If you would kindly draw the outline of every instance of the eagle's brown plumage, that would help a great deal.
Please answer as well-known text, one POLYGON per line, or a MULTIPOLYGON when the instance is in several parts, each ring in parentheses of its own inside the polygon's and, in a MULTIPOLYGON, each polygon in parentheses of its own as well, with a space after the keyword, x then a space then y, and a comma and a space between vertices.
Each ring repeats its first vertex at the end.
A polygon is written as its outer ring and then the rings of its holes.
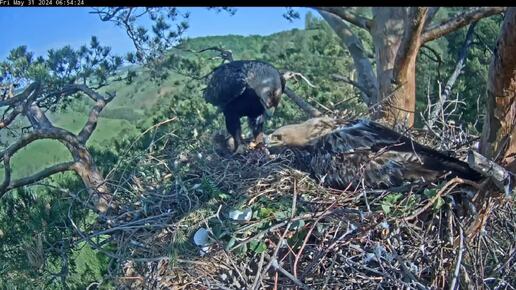
POLYGON ((266 62, 254 60, 240 60, 222 64, 214 70, 207 87, 204 93, 204 97, 206 101, 220 108, 224 114, 226 123, 226 127, 228 131, 233 137, 236 151, 239 152, 243 151, 243 139, 241 135, 241 130, 240 117, 248 117, 249 124, 256 142, 261 144, 265 119, 270 116, 279 103, 285 87, 285 80, 278 70, 273 66, 266 62))
POLYGON ((296 153, 297 165, 309 172, 326 186, 343 189, 351 185, 358 185, 363 181, 366 186, 374 188, 382 188, 402 185, 403 181, 426 180, 433 180, 447 173, 452 176, 475 180, 479 179, 480 175, 469 167, 466 163, 443 154, 435 150, 420 144, 384 126, 372 121, 361 119, 341 123, 328 117, 310 119, 304 123, 280 127, 269 136, 270 145, 283 145, 293 149, 296 153))

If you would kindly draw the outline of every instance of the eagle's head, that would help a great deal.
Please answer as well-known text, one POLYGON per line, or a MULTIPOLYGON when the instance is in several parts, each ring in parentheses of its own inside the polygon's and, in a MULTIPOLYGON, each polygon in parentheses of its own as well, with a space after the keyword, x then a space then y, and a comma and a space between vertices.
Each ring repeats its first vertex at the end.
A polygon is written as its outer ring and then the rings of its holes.
POLYGON ((303 147, 311 145, 314 140, 333 131, 337 123, 332 118, 326 117, 316 117, 308 120, 302 123, 283 126, 276 130, 266 138, 268 146, 284 146, 303 147))
POLYGON ((277 88, 279 89, 273 90, 268 87, 266 87, 262 89, 259 99, 265 110, 265 115, 266 113, 267 117, 271 117, 278 106, 281 100, 281 96, 283 92, 282 88, 277 88))

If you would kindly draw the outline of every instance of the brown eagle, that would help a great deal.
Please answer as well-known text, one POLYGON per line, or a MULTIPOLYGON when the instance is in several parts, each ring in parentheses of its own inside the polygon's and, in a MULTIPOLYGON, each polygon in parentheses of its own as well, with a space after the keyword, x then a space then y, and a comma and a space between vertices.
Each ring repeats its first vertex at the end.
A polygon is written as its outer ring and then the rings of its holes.
POLYGON ((327 117, 322 117, 308 120, 302 123, 281 127, 268 136, 269 147, 283 145, 295 152, 296 156, 296 164, 300 169, 310 173, 325 186, 341 189, 359 185, 363 182, 368 188, 386 188, 400 186, 403 182, 421 180, 432 181, 443 175, 450 177, 459 177, 472 180, 477 180, 481 178, 480 174, 469 167, 467 163, 446 155, 428 147, 420 144, 378 123, 364 119, 340 122, 327 117))
POLYGON ((241 127, 240 118, 246 116, 253 135, 255 143, 262 143, 265 118, 270 117, 279 103, 285 87, 285 79, 275 67, 268 63, 262 61, 252 60, 240 60, 223 64, 216 68, 213 72, 207 87, 204 93, 204 97, 206 101, 220 108, 225 116, 226 128, 233 138, 235 151, 241 153, 244 151, 243 140, 241 133, 241 127))

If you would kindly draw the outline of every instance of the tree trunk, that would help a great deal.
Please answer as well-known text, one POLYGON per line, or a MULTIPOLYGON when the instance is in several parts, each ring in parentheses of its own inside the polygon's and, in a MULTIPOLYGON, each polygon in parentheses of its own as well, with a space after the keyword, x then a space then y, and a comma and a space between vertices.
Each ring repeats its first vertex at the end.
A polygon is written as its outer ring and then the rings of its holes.
POLYGON ((380 117, 393 126, 397 124, 404 124, 405 126, 412 127, 414 123, 415 108, 416 102, 416 73, 415 69, 417 53, 415 54, 406 56, 408 62, 406 67, 401 71, 402 75, 392 79, 393 83, 391 83, 389 87, 385 82, 385 87, 381 88, 380 93, 382 97, 381 106, 380 117))
POLYGON ((97 210, 101 213, 106 213, 109 208, 114 208, 114 204, 112 204, 112 197, 110 191, 105 182, 105 180, 101 173, 96 166, 92 156, 91 155, 84 145, 74 145, 67 143, 63 143, 69 150, 75 162, 73 166, 73 169, 80 177, 87 189, 89 194, 94 198, 94 203, 97 210))
POLYGON ((380 107, 374 117, 382 117, 386 119, 393 117, 389 112, 388 107, 397 105, 401 101, 399 96, 391 96, 394 78, 393 72, 396 56, 402 40, 403 34, 404 20, 406 16, 406 12, 404 8, 398 7, 373 7, 374 22, 371 29, 375 50, 375 55, 377 62, 376 67, 379 91, 379 103, 380 107))
POLYGON ((516 172, 516 131, 514 128, 516 124, 516 28, 516 8, 512 7, 507 10, 489 70, 487 96, 487 109, 480 147, 480 152, 485 155, 501 163, 514 173, 516 172))
POLYGON ((374 118, 381 118, 393 125, 403 123, 409 126, 413 126, 415 113, 416 96, 415 69, 417 55, 422 44, 444 36, 482 18, 503 12, 506 8, 500 7, 485 7, 473 8, 435 25, 431 23, 439 8, 415 7, 373 7, 373 19, 355 13, 352 9, 344 7, 318 7, 319 12, 341 39, 352 55, 358 73, 358 83, 361 89, 365 96, 374 118), (375 49, 376 71, 376 80, 374 76, 360 40, 351 30, 348 23, 367 31, 371 34, 375 49))
POLYGON ((380 108, 377 115, 392 125, 403 123, 409 127, 413 126, 414 121, 416 84, 415 69, 417 57, 421 42, 421 35, 426 18, 428 8, 419 8, 391 7, 389 8, 373 8, 374 22, 372 33, 375 49, 377 62, 377 75, 379 84, 380 108))
POLYGON ((89 164, 85 162, 80 161, 75 164, 74 169, 76 173, 80 176, 87 189, 89 194, 95 199, 94 202, 96 209, 101 213, 106 213, 110 206, 113 207, 112 202, 112 198, 109 190, 102 175, 98 170, 94 164, 89 164))
POLYGON ((353 32, 347 24, 334 14, 322 10, 318 10, 321 15, 335 32, 343 42, 343 46, 347 47, 348 51, 349 51, 357 70, 358 78, 357 82, 362 90, 362 97, 365 103, 369 106, 377 104, 379 100, 378 93, 378 87, 376 77, 373 68, 364 48, 361 40, 353 32))

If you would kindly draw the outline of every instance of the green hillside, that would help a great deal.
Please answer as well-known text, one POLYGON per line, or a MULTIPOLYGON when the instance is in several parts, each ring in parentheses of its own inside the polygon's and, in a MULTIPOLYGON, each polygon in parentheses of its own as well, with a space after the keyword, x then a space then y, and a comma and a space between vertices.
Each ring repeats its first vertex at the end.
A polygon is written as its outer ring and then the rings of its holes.
MULTIPOLYGON (((288 84, 299 90, 300 94, 306 93, 309 98, 315 98, 331 107, 331 101, 342 99, 344 95, 352 93, 349 87, 344 90, 328 80, 331 73, 335 73, 350 66, 350 61, 331 34, 327 37, 326 43, 320 41, 319 46, 324 46, 331 42, 337 53, 333 58, 336 63, 322 67, 324 63, 318 47, 309 47, 321 38, 320 31, 291 30, 267 36, 238 36, 234 35, 202 37, 189 39, 183 43, 182 48, 197 50, 213 46, 219 46, 232 50, 235 59, 263 59, 276 65, 281 69, 301 72, 318 85, 319 89, 312 89, 303 84, 288 84), (332 67, 323 75, 314 73, 332 67), (319 62, 311 62, 319 58, 319 62)), ((126 140, 139 132, 139 127, 144 127, 149 125, 156 112, 164 109, 163 105, 172 106, 171 97, 180 93, 187 82, 202 87, 203 83, 172 71, 166 79, 159 82, 152 81, 149 73, 136 68, 137 75, 131 83, 116 81, 101 89, 101 91, 116 91, 116 97, 103 111, 96 130, 88 145, 103 148, 111 147, 115 141, 126 140)), ((56 142, 43 140, 34 143, 19 152, 13 160, 14 177, 21 177, 42 169, 46 165, 66 160, 69 156, 64 146, 56 142)), ((93 103, 84 99, 74 100, 69 108, 50 114, 51 119, 59 126, 77 132, 86 120, 88 110, 93 103)), ((292 104, 285 101, 278 113, 280 116, 286 113, 300 116, 292 104)), ((182 56, 195 60, 211 58, 215 53, 197 54, 180 51, 182 56)), ((219 59, 203 63, 207 66, 200 68, 205 74, 221 63, 219 59)))

